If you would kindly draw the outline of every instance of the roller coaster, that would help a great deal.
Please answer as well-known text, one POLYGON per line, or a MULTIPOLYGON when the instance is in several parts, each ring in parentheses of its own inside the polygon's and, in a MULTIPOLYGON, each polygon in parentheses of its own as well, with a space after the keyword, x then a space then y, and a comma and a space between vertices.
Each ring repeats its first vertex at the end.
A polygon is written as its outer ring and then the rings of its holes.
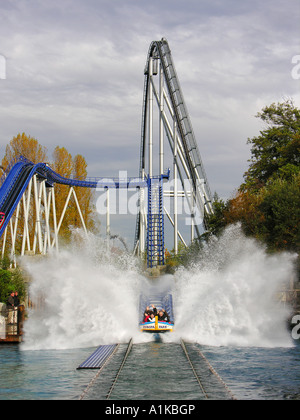
POLYGON ((161 193, 162 187, 153 188, 154 192, 149 189, 148 206, 148 226, 143 210, 143 195, 141 195, 141 210, 137 218, 135 242, 142 254, 145 250, 144 245, 145 228, 147 231, 147 242, 148 266, 152 266, 163 261, 163 243, 159 239, 163 230, 162 214, 164 210, 174 228, 174 253, 178 253, 178 238, 186 245, 184 240, 178 228, 178 197, 184 197, 188 204, 191 229, 191 241, 193 241, 196 233, 198 238, 201 234, 199 225, 203 224, 205 230, 205 216, 213 212, 211 200, 211 194, 207 178, 197 144, 191 122, 177 75, 167 40, 163 38, 162 40, 152 42, 149 49, 145 70, 143 108, 140 153, 140 167, 139 174, 140 178, 144 178, 145 174, 149 174, 150 180, 153 176, 155 143, 154 145, 154 133, 155 121, 153 109, 155 99, 158 110, 158 120, 156 124, 158 132, 156 146, 156 155, 158 159, 158 173, 163 174, 165 162, 165 150, 164 141, 166 137, 171 155, 171 161, 173 168, 173 180, 172 191, 161 193), (173 219, 167 210, 162 201, 167 194, 173 198, 173 219), (151 199, 158 203, 154 218, 150 213, 149 203, 151 199))
MULTIPOLYGON (((20 255, 24 255, 26 251, 45 254, 52 248, 58 250, 59 232, 72 193, 84 228, 86 229, 74 187, 94 188, 103 188, 107 190, 107 216, 109 211, 108 193, 111 188, 137 188, 139 196, 133 254, 141 256, 147 255, 147 266, 149 270, 163 266, 165 262, 165 219, 168 218, 173 228, 174 254, 178 254, 178 241, 188 245, 179 228, 178 201, 184 199, 188 207, 191 242, 206 230, 206 216, 213 212, 210 189, 174 64, 167 39, 151 42, 144 72, 144 88, 141 133, 139 176, 125 180, 105 177, 80 179, 62 177, 46 163, 34 163, 22 156, 15 158, 6 169, 0 180, 0 237, 2 237, 2 254, 4 256, 9 227, 11 235, 10 246, 10 255, 14 260, 16 253, 16 235, 21 205, 23 205, 24 225, 20 255), (56 184, 68 185, 70 189, 60 220, 57 221, 54 189, 56 184), (36 222, 29 224, 30 203, 34 199, 36 222), (165 205, 163 200, 167 197, 172 200, 173 215, 165 205), (158 112, 154 113, 155 102, 158 112), (29 231, 32 224, 34 232, 29 231), (172 183, 169 182, 172 171, 172 183), (168 190, 164 187, 168 184, 168 190)), ((173 308, 170 292, 158 297, 154 296, 141 297, 140 317, 147 304, 155 299, 158 307, 167 306, 174 324, 173 308)))
POLYGON ((205 231, 205 216, 212 213, 211 194, 208 182, 175 68, 167 39, 151 42, 144 72, 144 89, 141 131, 140 158, 139 177, 128 179, 125 183, 118 179, 105 177, 81 179, 66 178, 53 171, 47 163, 33 163, 20 155, 11 162, 0 180, 0 237, 3 237, 2 254, 4 254, 7 237, 7 227, 10 226, 11 234, 11 257, 15 256, 15 237, 21 200, 24 207, 24 229, 21 256, 26 250, 45 254, 47 250, 54 247, 58 248, 58 239, 61 220, 57 223, 53 189, 57 183, 71 186, 68 201, 73 193, 84 228, 84 222, 73 187, 98 188, 121 188, 136 187, 139 191, 139 206, 137 214, 134 253, 141 256, 147 253, 147 267, 152 268, 165 264, 165 253, 164 226, 166 216, 173 226, 174 236, 174 253, 178 254, 178 239, 186 246, 187 242, 181 234, 178 225, 178 200, 184 198, 188 204, 191 230, 191 241, 205 231), (30 240, 28 219, 29 203, 32 187, 37 215, 34 236, 34 243, 30 246, 30 240), (165 168, 167 157, 165 142, 169 153, 167 164, 171 163, 173 176, 172 185, 167 192, 164 188, 164 182, 169 179, 170 173, 165 168), (171 198, 173 203, 173 216, 164 204, 164 197, 171 198), (53 210, 53 232, 49 228, 50 204, 53 210), (158 111, 155 119, 154 102, 156 102, 158 111), (155 136, 155 128, 159 132, 155 136))

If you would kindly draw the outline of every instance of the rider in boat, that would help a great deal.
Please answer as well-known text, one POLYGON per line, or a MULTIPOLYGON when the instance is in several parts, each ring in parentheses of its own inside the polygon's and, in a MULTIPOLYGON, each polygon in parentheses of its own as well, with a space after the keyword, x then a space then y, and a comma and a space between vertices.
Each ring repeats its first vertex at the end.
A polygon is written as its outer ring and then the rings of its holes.
POLYGON ((156 306, 155 308, 152 304, 153 308, 153 310, 155 317, 157 314, 158 318, 158 321, 162 321, 170 323, 170 319, 168 313, 163 309, 159 309, 157 312, 156 306))

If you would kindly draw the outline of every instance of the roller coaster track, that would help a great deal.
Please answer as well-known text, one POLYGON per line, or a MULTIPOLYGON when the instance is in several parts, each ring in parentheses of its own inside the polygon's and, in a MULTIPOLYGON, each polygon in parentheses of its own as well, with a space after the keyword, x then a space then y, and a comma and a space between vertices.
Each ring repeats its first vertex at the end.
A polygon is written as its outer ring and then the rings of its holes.
POLYGON ((82 179, 76 178, 70 178, 64 177, 57 173, 46 163, 41 163, 35 164, 21 155, 11 162, 0 180, 0 212, 5 213, 5 220, 0 230, 0 237, 1 237, 30 181, 35 174, 41 179, 46 180, 47 186, 52 186, 56 183, 70 186, 71 187, 96 188, 104 187, 122 188, 135 187, 146 186, 147 182, 133 177, 129 178, 123 181, 118 178, 112 178, 98 177, 82 179))
MULTIPOLYGON (((180 357, 183 357, 179 364, 183 367, 185 358, 189 365, 199 388, 199 395, 197 399, 203 399, 207 400, 212 399, 228 399, 235 400, 236 398, 217 372, 211 365, 198 346, 196 347, 192 344, 184 342, 182 338, 178 347, 182 347, 182 352, 180 357)), ((123 371, 124 366, 128 364, 130 370, 135 368, 132 365, 132 369, 130 363, 136 364, 136 360, 132 361, 129 357, 134 346, 131 338, 128 344, 119 366, 113 379, 109 390, 105 397, 107 400, 113 397, 113 392, 117 385, 121 386, 118 382, 123 371)), ((109 368, 109 360, 116 354, 117 346, 114 352, 105 363, 90 382, 79 398, 80 399, 89 399, 89 391, 93 389, 94 395, 97 395, 97 380, 105 367, 109 368)), ((168 385, 171 390, 172 386, 171 381, 168 385)), ((148 386, 144 382, 141 386, 148 386)), ((127 385, 126 379, 122 381, 127 385)), ((159 377, 159 370, 157 374, 159 377)), ((191 376, 187 373, 188 377, 191 376)))

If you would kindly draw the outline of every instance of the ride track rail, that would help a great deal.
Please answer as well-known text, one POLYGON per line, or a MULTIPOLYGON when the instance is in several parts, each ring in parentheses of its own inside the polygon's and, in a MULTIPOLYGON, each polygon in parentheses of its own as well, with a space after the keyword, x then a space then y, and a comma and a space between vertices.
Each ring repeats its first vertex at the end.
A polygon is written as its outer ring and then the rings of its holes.
MULTIPOLYGON (((220 399, 212 394, 217 392, 219 397, 222 399, 236 400, 237 399, 220 376, 212 366, 198 347, 194 347, 194 343, 185 343, 181 337, 179 346, 181 346, 183 353, 189 364, 200 389, 199 399, 205 398, 205 400, 214 399, 220 399), (203 374, 199 373, 199 362, 202 367, 202 372, 206 372, 203 374), (193 346, 194 356, 191 356, 192 352, 190 346, 193 346)), ((110 399, 123 369, 129 356, 133 346, 133 340, 130 339, 125 353, 122 359, 118 369, 107 394, 106 395, 106 400, 110 399)), ((116 353, 119 347, 119 343, 113 352, 106 360, 97 373, 88 384, 86 388, 80 396, 78 400, 82 400, 88 397, 88 393, 93 386, 95 385, 96 381, 102 372, 104 368, 116 353)))
POLYGON ((132 338, 131 338, 128 344, 128 347, 121 364, 119 369, 114 380, 110 389, 106 397, 107 401, 109 399, 118 380, 120 374, 122 370, 129 355, 132 348, 133 343, 132 338))
MULTIPOLYGON (((196 368, 193 363, 189 354, 186 344, 183 339, 180 339, 180 343, 182 347, 186 357, 191 367, 195 377, 203 394, 206 400, 210 398, 209 393, 209 391, 205 389, 205 386, 198 373, 196 368)), ((199 348, 197 348, 197 352, 205 363, 212 375, 216 378, 220 385, 228 395, 229 399, 236 400, 236 398, 223 380, 213 367, 211 365, 199 348)))

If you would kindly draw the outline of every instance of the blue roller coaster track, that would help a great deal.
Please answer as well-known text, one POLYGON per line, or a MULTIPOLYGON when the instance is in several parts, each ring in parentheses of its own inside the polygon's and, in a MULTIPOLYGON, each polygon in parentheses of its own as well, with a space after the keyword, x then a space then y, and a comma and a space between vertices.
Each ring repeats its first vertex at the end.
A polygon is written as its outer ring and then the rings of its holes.
POLYGON ((46 180, 47 187, 53 187, 55 183, 76 187, 93 188, 139 188, 147 186, 147 180, 143 180, 139 178, 131 177, 124 180, 117 178, 99 177, 82 179, 74 178, 67 178, 62 176, 57 173, 46 163, 39 163, 35 164, 22 156, 19 156, 10 163, 0 180, 0 213, 4 213, 5 219, 0 229, 0 237, 1 237, 30 181, 35 174, 41 179, 46 180))

